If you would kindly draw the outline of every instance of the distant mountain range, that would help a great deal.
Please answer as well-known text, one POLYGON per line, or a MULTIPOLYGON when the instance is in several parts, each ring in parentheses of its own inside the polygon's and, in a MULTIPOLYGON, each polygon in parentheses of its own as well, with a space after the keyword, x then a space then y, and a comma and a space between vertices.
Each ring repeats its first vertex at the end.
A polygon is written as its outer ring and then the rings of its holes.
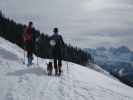
POLYGON ((92 55, 94 59, 94 63, 95 63, 100 66, 104 69, 109 72, 113 75, 118 78, 125 83, 131 86, 133 86, 133 51, 131 51, 128 47, 124 46, 122 46, 117 48, 111 47, 109 48, 101 47, 94 49, 89 48, 83 49, 87 52, 91 53, 91 55, 92 55))

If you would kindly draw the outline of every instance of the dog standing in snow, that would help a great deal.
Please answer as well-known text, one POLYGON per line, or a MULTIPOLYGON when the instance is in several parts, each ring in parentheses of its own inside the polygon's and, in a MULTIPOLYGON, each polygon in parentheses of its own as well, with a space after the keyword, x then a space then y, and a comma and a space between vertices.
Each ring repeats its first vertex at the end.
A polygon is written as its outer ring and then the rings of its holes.
POLYGON ((49 62, 47 65, 47 69, 48 75, 52 75, 53 67, 52 62, 49 62))

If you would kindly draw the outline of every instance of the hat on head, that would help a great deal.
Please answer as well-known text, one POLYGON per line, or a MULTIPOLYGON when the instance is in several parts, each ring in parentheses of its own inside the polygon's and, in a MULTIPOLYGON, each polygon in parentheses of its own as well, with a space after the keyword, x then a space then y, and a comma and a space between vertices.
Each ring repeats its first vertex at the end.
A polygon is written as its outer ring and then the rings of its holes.
POLYGON ((54 28, 53 31, 55 33, 59 32, 58 31, 58 28, 54 28))

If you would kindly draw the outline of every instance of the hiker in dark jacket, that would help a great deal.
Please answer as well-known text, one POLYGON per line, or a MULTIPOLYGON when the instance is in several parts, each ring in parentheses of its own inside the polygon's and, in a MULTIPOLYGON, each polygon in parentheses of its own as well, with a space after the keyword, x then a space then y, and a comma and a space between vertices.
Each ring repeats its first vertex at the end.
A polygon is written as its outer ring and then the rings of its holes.
POLYGON ((33 36, 32 29, 33 23, 31 22, 30 21, 28 26, 27 26, 23 35, 24 43, 24 48, 25 46, 24 50, 25 48, 27 52, 28 66, 29 66, 32 64, 33 56, 33 47, 34 45, 33 40, 33 36))
POLYGON ((55 76, 56 75, 61 75, 62 60, 62 49, 64 45, 64 42, 62 36, 58 34, 58 28, 54 28, 53 32, 55 33, 50 37, 50 45, 51 45, 53 49, 52 48, 52 53, 54 60, 55 76))

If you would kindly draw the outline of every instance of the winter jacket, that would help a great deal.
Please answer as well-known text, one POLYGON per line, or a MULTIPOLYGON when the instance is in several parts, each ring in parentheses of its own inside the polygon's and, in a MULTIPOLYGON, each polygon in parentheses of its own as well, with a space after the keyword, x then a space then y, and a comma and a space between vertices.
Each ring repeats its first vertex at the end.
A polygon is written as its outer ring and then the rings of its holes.
POLYGON ((33 45, 34 47, 33 40, 32 29, 33 28, 29 27, 28 28, 27 27, 23 36, 24 42, 24 44, 28 53, 32 53, 33 51, 33 45))
POLYGON ((49 38, 51 39, 49 40, 54 40, 55 41, 55 45, 51 48, 54 48, 52 49, 52 53, 53 57, 57 59, 61 59, 62 57, 62 49, 64 45, 64 43, 63 39, 61 35, 57 35, 55 34, 49 38))

